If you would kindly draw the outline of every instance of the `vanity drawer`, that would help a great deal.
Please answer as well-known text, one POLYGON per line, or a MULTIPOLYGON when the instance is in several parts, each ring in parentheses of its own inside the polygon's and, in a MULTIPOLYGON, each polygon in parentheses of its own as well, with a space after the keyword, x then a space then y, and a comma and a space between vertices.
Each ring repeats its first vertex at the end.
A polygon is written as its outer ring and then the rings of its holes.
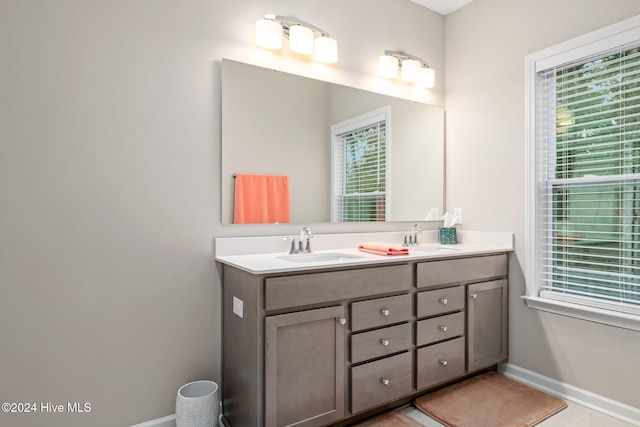
POLYGON ((398 325, 358 334, 351 335, 351 363, 358 363, 366 360, 384 356, 408 349, 411 345, 412 341, 412 326, 409 322, 404 324, 398 325))
POLYGON ((351 389, 352 413, 356 413, 412 393, 412 354, 408 352, 384 359, 351 368, 352 385, 351 389))
POLYGON ((463 337, 422 348, 417 351, 417 356, 416 360, 417 366, 417 388, 422 389, 454 378, 464 374, 465 370, 465 342, 463 337))
POLYGON ((463 285, 441 289, 417 293, 417 317, 423 317, 434 316, 440 314, 464 309, 465 304, 464 289, 463 285))
POLYGON ((462 282, 477 281, 497 277, 502 277, 507 275, 507 258, 506 254, 468 258, 454 259, 417 263, 417 278, 416 282, 418 288, 435 286, 462 282))
POLYGON ((427 345, 436 342, 445 340, 459 336, 464 335, 465 321, 465 312, 458 312, 429 319, 423 320, 417 322, 416 344, 418 346, 427 345))
POLYGON ((272 310, 323 303, 411 289, 412 285, 412 279, 411 264, 328 272, 312 273, 279 277, 265 278, 265 310, 272 310))
POLYGON ((354 331, 389 325, 409 320, 411 319, 413 314, 412 303, 412 295, 408 294, 398 296, 382 298, 354 303, 351 304, 351 329, 354 331))

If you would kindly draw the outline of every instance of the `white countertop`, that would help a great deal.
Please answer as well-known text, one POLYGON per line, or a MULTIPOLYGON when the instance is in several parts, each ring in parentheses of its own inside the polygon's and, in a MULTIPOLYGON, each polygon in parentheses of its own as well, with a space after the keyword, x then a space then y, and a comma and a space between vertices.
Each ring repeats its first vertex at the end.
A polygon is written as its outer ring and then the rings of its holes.
POLYGON ((494 233, 458 231, 458 244, 446 245, 436 243, 436 232, 432 231, 420 237, 426 242, 417 246, 409 246, 409 255, 381 256, 357 250, 358 243, 377 241, 399 244, 401 237, 397 232, 375 233, 352 233, 337 235, 321 235, 311 241, 314 251, 310 254, 302 254, 288 255, 288 248, 291 242, 285 240, 285 236, 278 236, 247 238, 226 238, 216 239, 216 261, 256 274, 303 271, 339 267, 361 266, 455 257, 461 256, 508 252, 513 250, 513 233, 494 233))

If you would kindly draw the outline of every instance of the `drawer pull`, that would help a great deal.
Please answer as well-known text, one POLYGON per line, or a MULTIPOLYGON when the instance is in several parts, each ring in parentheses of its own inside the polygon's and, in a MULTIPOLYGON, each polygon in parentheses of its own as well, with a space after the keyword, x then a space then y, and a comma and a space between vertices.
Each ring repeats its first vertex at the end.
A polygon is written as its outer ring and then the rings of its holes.
POLYGON ((388 346, 390 343, 391 342, 387 339, 380 339, 380 344, 382 344, 384 346, 388 346))
POLYGON ((443 332, 447 332, 448 329, 447 326, 440 326, 439 329, 443 332))
POLYGON ((344 318, 340 318, 339 317, 338 322, 341 325, 345 325, 346 323, 346 319, 344 318))
POLYGON ((390 384, 390 380, 389 380, 385 378, 380 378, 380 382, 385 386, 388 386, 390 384))
POLYGON ((380 313, 384 316, 387 317, 390 315, 390 311, 387 309, 381 309, 380 313))
POLYGON ((444 305, 447 305, 448 304, 448 300, 446 298, 442 298, 438 301, 444 305))
POLYGON ((474 293, 470 295, 470 299, 471 298, 475 300, 477 297, 477 295, 478 294, 474 293))
POLYGON ((443 366, 447 366, 448 364, 447 360, 441 360, 443 359, 439 360, 439 363, 443 366))

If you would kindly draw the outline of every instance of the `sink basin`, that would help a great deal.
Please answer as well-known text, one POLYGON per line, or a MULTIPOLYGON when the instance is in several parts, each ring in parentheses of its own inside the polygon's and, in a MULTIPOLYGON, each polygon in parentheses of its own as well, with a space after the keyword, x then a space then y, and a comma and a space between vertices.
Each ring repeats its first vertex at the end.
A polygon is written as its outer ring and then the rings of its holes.
POLYGON ((339 253, 309 253, 305 254, 299 254, 285 255, 276 257, 276 258, 292 262, 300 263, 317 262, 322 262, 342 260, 349 259, 357 259, 362 258, 361 256, 349 254, 339 253))
POLYGON ((449 253, 458 251, 460 249, 447 247, 437 246, 417 246, 415 247, 411 247, 409 252, 414 251, 429 253, 449 253))

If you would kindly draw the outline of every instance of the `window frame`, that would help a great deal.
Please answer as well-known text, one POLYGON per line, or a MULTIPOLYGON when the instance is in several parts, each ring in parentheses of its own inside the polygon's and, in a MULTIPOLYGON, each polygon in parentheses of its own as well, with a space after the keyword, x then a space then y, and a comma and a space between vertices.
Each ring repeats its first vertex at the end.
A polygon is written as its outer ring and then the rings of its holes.
POLYGON ((525 65, 526 159, 526 239, 525 295, 522 297, 530 308, 600 323, 640 331, 640 316, 597 307, 576 304, 568 301, 558 300, 540 296, 541 280, 539 269, 541 263, 539 246, 544 238, 541 233, 542 228, 539 223, 539 212, 541 200, 538 189, 541 184, 537 160, 539 156, 536 104, 537 89, 541 79, 538 72, 557 66, 578 61, 623 45, 640 41, 640 15, 639 15, 526 56, 525 65))

